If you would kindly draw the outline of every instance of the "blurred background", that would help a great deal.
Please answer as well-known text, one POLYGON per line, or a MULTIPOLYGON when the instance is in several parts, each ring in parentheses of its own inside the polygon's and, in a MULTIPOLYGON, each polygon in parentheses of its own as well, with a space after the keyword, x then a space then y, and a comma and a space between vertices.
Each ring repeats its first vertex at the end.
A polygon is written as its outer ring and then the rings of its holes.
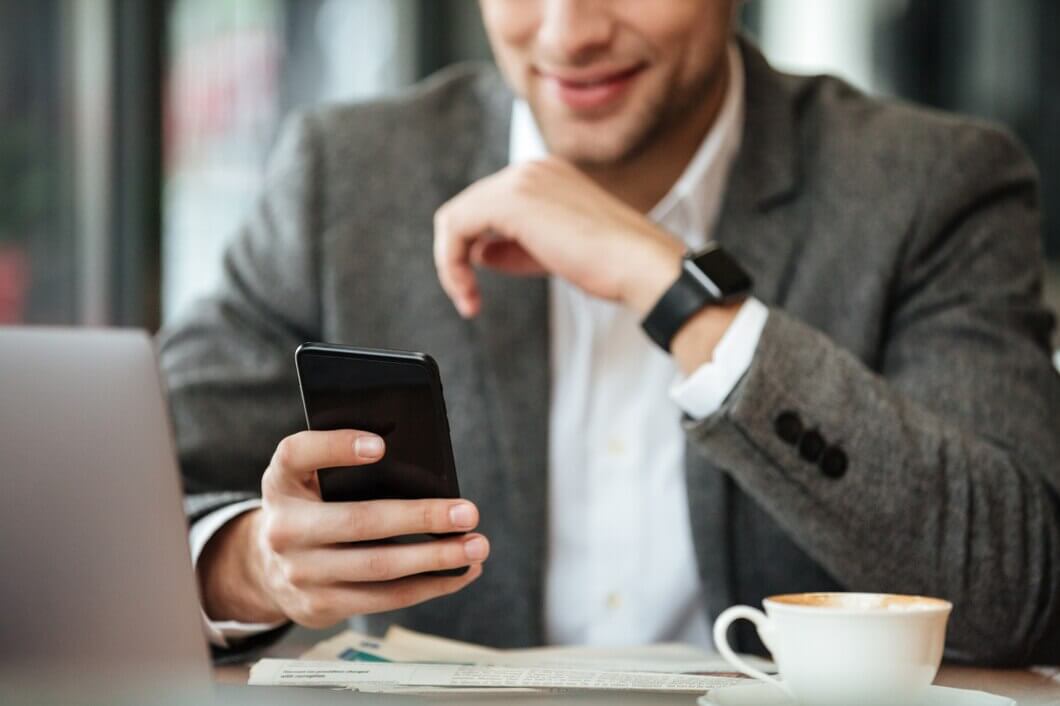
MULTIPOLYGON (((396 90, 452 62, 490 59, 474 0, 0 0, 0 322, 116 324, 156 328, 188 306, 217 277, 222 249, 257 192, 264 162, 283 118, 289 112, 318 102, 355 100, 396 90)), ((1042 171, 1045 245, 1050 258, 1048 289, 1055 310, 1060 297, 1060 1, 1037 0, 747 0, 743 9, 745 27, 777 66, 795 71, 836 73, 864 90, 1001 121, 1021 137, 1042 171)))

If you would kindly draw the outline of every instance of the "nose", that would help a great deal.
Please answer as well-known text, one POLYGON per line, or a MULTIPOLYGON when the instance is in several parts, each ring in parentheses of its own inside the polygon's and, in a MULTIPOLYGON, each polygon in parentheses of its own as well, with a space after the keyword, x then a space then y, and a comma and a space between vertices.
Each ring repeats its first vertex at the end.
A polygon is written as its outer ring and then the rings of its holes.
POLYGON ((538 34, 538 41, 547 54, 567 63, 577 63, 589 60, 600 50, 607 47, 613 38, 615 24, 608 7, 610 0, 545 0, 544 11, 538 34))

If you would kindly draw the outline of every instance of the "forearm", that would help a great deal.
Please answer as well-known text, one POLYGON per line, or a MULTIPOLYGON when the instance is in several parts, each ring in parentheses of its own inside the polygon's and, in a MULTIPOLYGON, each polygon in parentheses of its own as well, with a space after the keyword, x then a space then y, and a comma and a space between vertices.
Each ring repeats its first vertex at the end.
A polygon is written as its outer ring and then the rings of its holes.
MULTIPOLYGON (((955 421, 933 413, 818 332, 782 313, 773 311, 754 363, 736 393, 719 413, 689 428, 692 441, 723 469, 831 573, 847 587, 939 595, 955 601, 949 643, 957 654, 980 660, 1025 660, 1029 646, 1039 645, 1050 630, 1056 633, 1057 595, 1060 588, 1060 531, 1056 495, 1044 477, 1053 470, 1039 467, 1049 448, 1035 453, 997 443, 955 421), (816 429, 828 447, 840 450, 849 462, 842 477, 832 478, 823 473, 816 454, 806 461, 796 444, 781 439, 775 427, 779 413, 793 411, 807 430, 816 429)), ((1048 446, 1048 418, 1028 423, 1040 425, 1044 445, 1048 446)))

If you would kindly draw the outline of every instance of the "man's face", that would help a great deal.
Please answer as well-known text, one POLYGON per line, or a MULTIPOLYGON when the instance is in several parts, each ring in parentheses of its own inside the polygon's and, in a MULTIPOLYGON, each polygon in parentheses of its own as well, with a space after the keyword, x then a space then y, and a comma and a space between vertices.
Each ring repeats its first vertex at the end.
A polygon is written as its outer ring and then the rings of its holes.
POLYGON ((497 62, 513 90, 529 103, 551 153, 577 163, 599 167, 633 158, 667 130, 693 118, 723 75, 725 50, 732 25, 734 0, 480 0, 484 21, 497 62))

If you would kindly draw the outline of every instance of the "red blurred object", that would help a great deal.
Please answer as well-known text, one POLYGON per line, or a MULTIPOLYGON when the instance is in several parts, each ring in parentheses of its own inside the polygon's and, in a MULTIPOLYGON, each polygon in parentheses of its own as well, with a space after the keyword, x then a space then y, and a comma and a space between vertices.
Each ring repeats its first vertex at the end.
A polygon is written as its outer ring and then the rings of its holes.
POLYGON ((28 257, 24 249, 20 246, 4 245, 0 243, 0 324, 15 324, 23 322, 26 295, 29 283, 28 268, 28 257))

